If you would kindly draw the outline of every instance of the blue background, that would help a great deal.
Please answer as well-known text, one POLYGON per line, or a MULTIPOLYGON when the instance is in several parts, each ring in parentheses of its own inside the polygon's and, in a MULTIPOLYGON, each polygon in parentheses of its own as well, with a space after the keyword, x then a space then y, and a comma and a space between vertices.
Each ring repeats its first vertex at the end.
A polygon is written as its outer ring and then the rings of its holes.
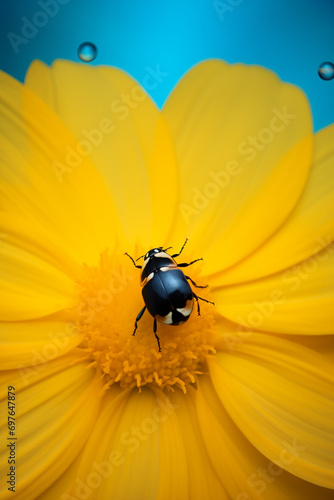
POLYGON ((64 58, 78 61, 77 48, 84 40, 94 42, 98 48, 98 56, 92 64, 105 64, 121 67, 142 83, 147 71, 147 66, 153 69, 159 64, 161 70, 168 74, 156 88, 149 92, 160 107, 180 77, 194 64, 208 58, 220 58, 232 63, 237 62, 262 65, 275 71, 283 80, 291 82, 303 88, 309 98, 313 112, 315 131, 334 121, 334 80, 322 81, 317 72, 318 66, 324 61, 334 61, 334 0, 219 0, 175 1, 152 0, 148 1, 110 0, 89 1, 79 0, 52 0, 1 0, 0 7, 1 28, 0 33, 0 68, 21 80, 32 60, 38 58, 49 64, 55 59, 64 58), (46 15, 48 21, 25 43, 20 43, 15 52, 8 38, 10 31, 21 37, 25 17, 29 20, 38 19, 43 25, 43 18, 34 17, 38 11, 43 11, 39 2, 53 4, 57 1, 58 12, 52 15, 46 15))

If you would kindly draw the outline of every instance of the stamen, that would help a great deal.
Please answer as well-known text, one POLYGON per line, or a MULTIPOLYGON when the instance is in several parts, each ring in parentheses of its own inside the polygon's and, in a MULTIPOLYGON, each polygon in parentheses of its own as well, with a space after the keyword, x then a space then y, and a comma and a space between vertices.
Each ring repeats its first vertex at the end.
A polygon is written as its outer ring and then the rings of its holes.
MULTIPOLYGON (((195 384, 196 375, 207 371, 207 359, 214 354, 215 324, 210 306, 206 304, 201 305, 201 318, 193 313, 188 321, 179 326, 169 326, 158 323, 158 330, 162 350, 159 354, 153 331, 153 317, 146 311, 140 322, 135 336, 132 336, 135 318, 144 305, 136 271, 129 266, 127 261, 116 262, 106 251, 101 254, 99 265, 90 267, 85 264, 82 269, 82 279, 77 283, 80 288, 81 302, 78 312, 77 325, 83 336, 81 347, 85 352, 85 356, 89 361, 88 368, 99 369, 105 381, 103 391, 107 391, 112 384, 117 383, 123 388, 136 387, 140 390, 142 386, 149 384, 162 388, 173 390, 176 385, 185 393, 189 384, 195 384), (128 277, 126 284, 116 286, 115 279, 116 275, 128 277)), ((194 269, 195 282, 201 282, 194 269)))

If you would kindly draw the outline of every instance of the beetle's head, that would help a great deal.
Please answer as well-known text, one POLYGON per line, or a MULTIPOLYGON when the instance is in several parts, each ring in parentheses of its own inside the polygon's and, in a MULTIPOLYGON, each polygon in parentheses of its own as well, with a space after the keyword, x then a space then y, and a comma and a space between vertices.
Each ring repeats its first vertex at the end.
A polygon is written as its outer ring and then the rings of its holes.
POLYGON ((150 258, 154 256, 156 254, 161 252, 162 250, 163 252, 163 247, 160 247, 152 249, 146 253, 144 258, 145 260, 150 258))

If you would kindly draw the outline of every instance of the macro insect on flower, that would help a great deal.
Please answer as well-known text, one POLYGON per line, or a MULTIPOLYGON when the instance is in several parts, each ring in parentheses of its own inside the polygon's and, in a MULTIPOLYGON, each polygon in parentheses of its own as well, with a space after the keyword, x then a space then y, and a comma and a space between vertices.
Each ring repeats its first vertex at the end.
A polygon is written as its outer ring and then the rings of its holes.
MULTIPOLYGON (((50 67, 36 60, 29 69, 24 85, 2 72, 0 76, 1 212, 1 333, 0 337, 1 403, 6 409, 9 386, 16 398, 17 460, 15 500, 86 499, 188 500, 308 500, 333 498, 334 414, 333 390, 334 176, 334 125, 313 134, 310 106, 304 93, 264 68, 207 60, 188 70, 160 110, 141 86, 126 73, 115 68, 56 60, 50 67), (174 311, 156 299, 158 274, 189 287, 174 311), (179 247, 186 235, 190 242, 182 249, 182 261, 190 263, 203 256, 191 269, 191 280, 183 277, 167 247, 179 247), (192 283, 209 285, 200 294, 216 306, 201 301, 201 317, 189 315, 192 283), (159 322, 160 353, 152 329, 152 315, 165 321, 189 318, 176 327, 159 322), (139 292, 138 271, 123 250, 134 256, 145 255, 141 272, 143 298, 139 292), (151 314, 143 314, 134 337, 133 322, 144 303, 151 314), (162 258, 169 270, 161 270, 162 258)), ((5 436, 1 443, 1 478, 8 474, 8 451, 5 436)), ((2 482, 0 500, 12 494, 2 482)), ((1 421, 3 436, 7 435, 7 421, 1 421)))
POLYGON ((213 303, 196 295, 189 286, 187 280, 191 281, 194 287, 206 289, 207 285, 203 286, 197 285, 189 276, 185 276, 178 268, 183 267, 187 267, 202 259, 197 259, 189 263, 181 263, 177 264, 174 259, 180 255, 187 241, 187 238, 179 253, 174 254, 171 256, 165 252, 170 248, 163 249, 162 247, 152 249, 143 256, 138 259, 144 257, 143 267, 136 264, 132 257, 125 253, 129 256, 136 268, 141 269, 141 278, 142 294, 145 302, 145 306, 141 310, 137 316, 135 323, 134 336, 137 329, 137 323, 141 318, 147 308, 150 313, 154 318, 153 327, 153 331, 158 343, 159 351, 161 351, 160 340, 157 334, 157 321, 165 324, 178 326, 188 320, 193 308, 194 297, 197 302, 197 311, 200 316, 200 311, 199 300, 207 302, 213 303))

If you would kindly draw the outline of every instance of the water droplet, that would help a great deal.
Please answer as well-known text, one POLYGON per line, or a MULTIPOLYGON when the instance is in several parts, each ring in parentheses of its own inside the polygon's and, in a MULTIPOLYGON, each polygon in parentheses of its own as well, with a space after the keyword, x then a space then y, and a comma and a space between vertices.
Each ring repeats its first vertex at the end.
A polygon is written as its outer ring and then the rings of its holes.
POLYGON ((84 42, 79 45, 77 53, 78 53, 78 57, 84 62, 90 62, 94 60, 97 56, 97 48, 93 43, 89 42, 84 42))
POLYGON ((318 73, 320 77, 324 80, 330 80, 334 78, 334 64, 330 62, 324 62, 319 66, 318 71, 318 73))

